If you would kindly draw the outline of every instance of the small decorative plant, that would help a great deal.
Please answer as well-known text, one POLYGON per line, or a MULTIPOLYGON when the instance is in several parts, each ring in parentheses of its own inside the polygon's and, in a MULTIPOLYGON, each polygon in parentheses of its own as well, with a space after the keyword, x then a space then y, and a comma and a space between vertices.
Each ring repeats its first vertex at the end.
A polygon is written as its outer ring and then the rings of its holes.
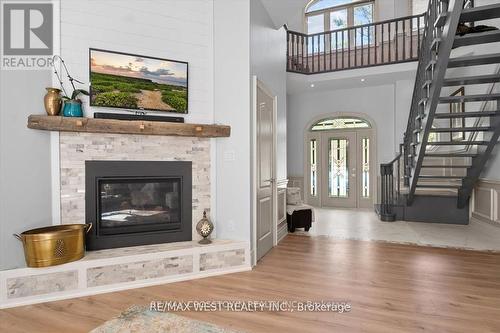
POLYGON ((83 117, 83 112, 81 106, 81 100, 77 98, 81 94, 89 96, 89 91, 82 89, 76 89, 75 82, 82 84, 84 83, 76 79, 71 76, 63 59, 59 55, 54 55, 52 59, 53 61, 52 65, 53 65, 54 72, 60 84, 63 94, 62 99, 65 101, 63 111, 63 116, 79 117, 83 117), (64 84, 60 75, 56 67, 56 60, 60 61, 66 73, 69 82, 73 90, 70 96, 65 89, 64 84))
POLYGON ((77 100, 77 97, 81 94, 89 96, 89 92, 85 90, 81 89, 74 89, 72 95, 71 93, 71 98, 67 96, 62 96, 62 99, 65 100, 77 100))

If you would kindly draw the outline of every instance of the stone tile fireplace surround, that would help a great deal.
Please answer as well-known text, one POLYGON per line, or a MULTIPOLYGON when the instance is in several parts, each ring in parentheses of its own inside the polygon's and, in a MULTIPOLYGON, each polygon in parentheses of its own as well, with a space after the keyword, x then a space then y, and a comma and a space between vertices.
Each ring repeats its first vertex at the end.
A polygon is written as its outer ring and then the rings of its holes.
POLYGON ((85 223, 85 160, 118 160, 141 161, 192 161, 192 220, 193 225, 192 232, 193 240, 199 240, 200 236, 196 233, 195 224, 202 218, 204 210, 210 211, 210 139, 202 138, 142 135, 103 134, 87 133, 60 132, 60 175, 61 197, 61 223, 65 224, 72 223, 85 223))
POLYGON ((226 240, 215 240, 212 245, 202 246, 196 243, 201 238, 196 232, 195 224, 202 217, 204 209, 210 212, 211 195, 210 182, 210 139, 197 137, 177 137, 171 136, 61 132, 59 138, 60 178, 60 209, 61 223, 85 223, 85 161, 94 160, 151 161, 192 161, 192 241, 103 250, 88 252, 82 260, 62 265, 44 268, 23 268, 4 271, 0 271, 0 308, 10 307, 112 291, 242 271, 251 269, 249 243, 226 240))

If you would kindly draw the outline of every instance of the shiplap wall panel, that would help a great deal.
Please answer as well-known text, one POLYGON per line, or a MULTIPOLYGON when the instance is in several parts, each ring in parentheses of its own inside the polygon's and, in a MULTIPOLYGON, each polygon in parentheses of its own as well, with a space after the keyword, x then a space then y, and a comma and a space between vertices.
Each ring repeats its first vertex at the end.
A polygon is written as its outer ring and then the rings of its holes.
MULTIPOLYGON (((97 48, 155 57, 171 59, 189 62, 189 112, 185 117, 187 122, 212 123, 213 119, 213 3, 209 0, 175 0, 161 1, 139 0, 119 0, 93 1, 61 0, 61 53, 73 76, 85 82, 84 88, 88 88, 89 74, 88 61, 88 48, 97 48)), ((110 109, 89 107, 88 98, 84 98, 84 107, 86 116, 92 116, 93 112, 102 111, 118 111, 110 109)))

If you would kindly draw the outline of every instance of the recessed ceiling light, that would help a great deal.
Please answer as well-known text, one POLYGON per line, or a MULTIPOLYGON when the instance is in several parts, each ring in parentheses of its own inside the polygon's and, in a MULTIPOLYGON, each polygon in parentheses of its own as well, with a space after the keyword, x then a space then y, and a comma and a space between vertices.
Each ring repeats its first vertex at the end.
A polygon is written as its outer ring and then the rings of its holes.
POLYGON ((314 88, 315 85, 314 84, 310 84, 310 87, 313 88, 314 88))
POLYGON ((362 77, 361 82, 365 82, 365 79, 363 78, 362 77))

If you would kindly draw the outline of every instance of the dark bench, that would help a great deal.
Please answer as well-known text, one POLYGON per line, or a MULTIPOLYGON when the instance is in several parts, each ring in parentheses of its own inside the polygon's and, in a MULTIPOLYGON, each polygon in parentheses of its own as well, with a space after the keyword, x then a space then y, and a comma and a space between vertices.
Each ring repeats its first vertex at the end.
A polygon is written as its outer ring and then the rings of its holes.
POLYGON ((287 219, 288 231, 290 232, 294 232, 296 228, 304 228, 306 232, 310 229, 312 222, 312 209, 303 209, 305 210, 300 210, 294 211, 292 215, 288 214, 287 215, 287 219))

